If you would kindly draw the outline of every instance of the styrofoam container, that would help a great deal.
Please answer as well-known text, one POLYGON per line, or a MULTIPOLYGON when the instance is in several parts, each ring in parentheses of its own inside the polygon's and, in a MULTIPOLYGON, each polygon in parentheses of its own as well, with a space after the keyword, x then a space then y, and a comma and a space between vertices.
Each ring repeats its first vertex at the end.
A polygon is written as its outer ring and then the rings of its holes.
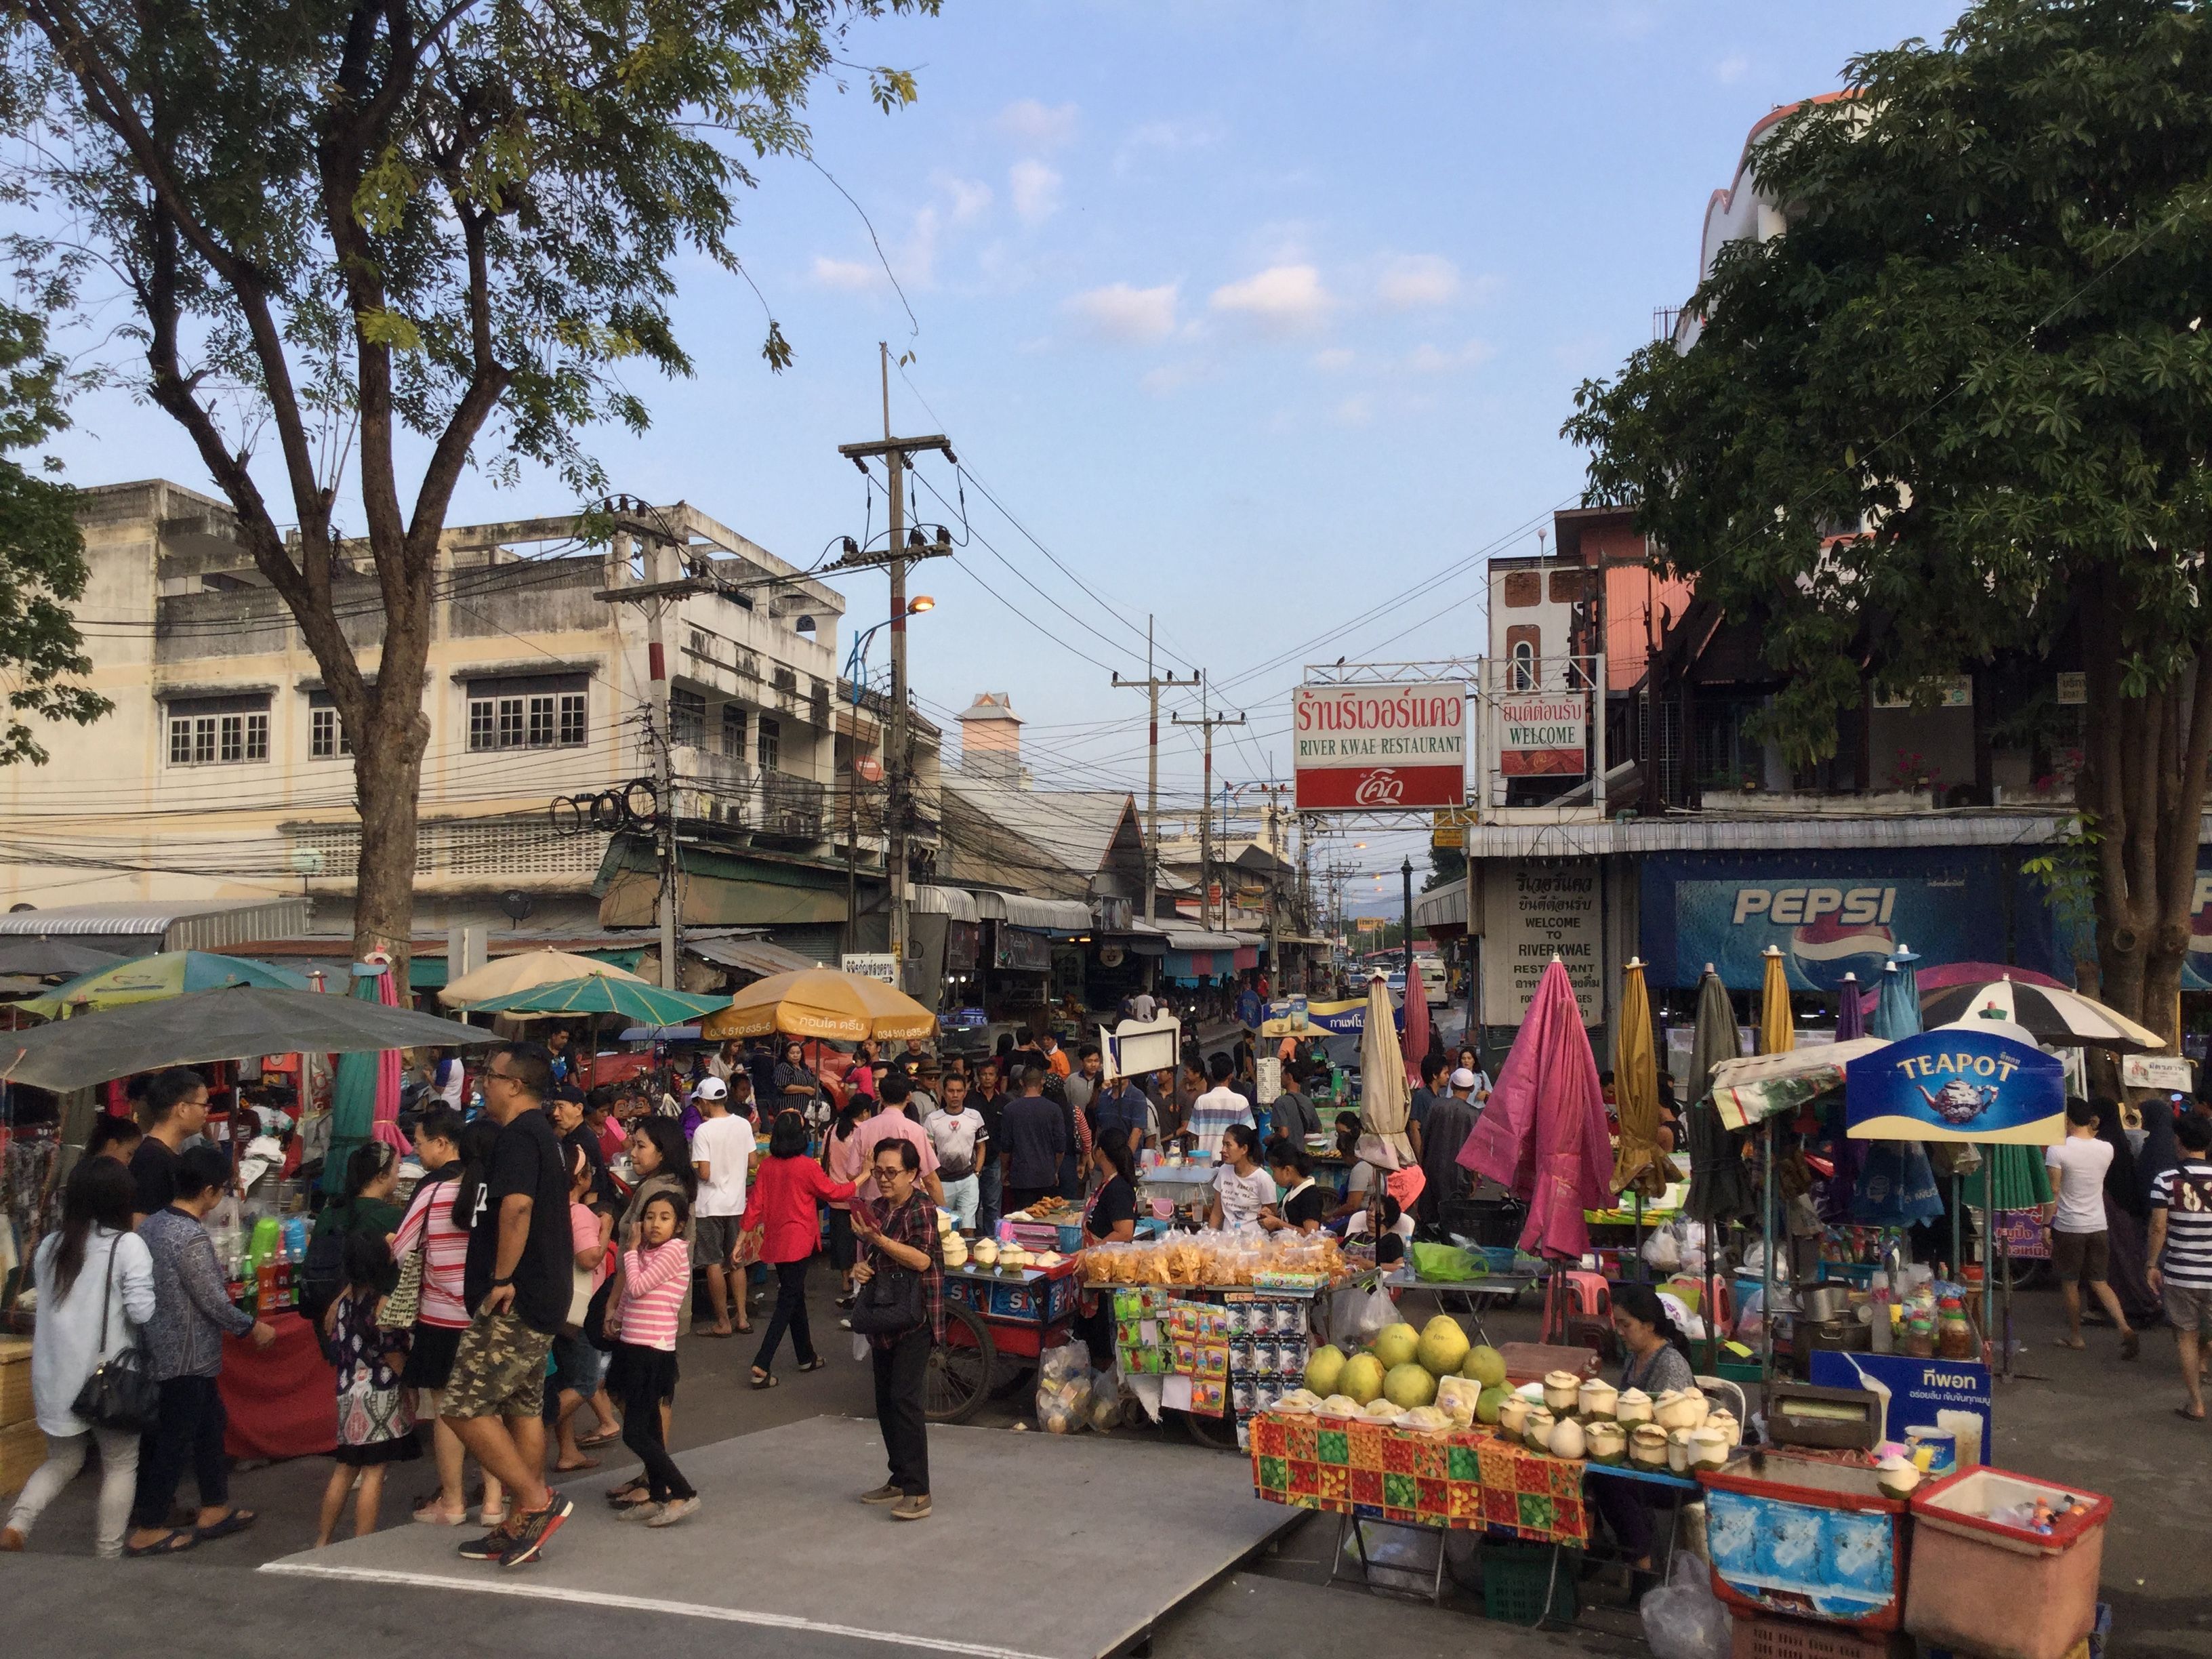
POLYGON ((1904 1627, 1924 1645, 1959 1649, 1992 1659, 2063 1659, 2094 1629, 2104 1532, 2112 1501, 2100 1495, 1986 1467, 1976 1467, 1923 1486, 1910 1499, 1914 1522, 1904 1627), (1990 1519, 1993 1514, 2040 1498, 2053 1504, 2067 1495, 2081 1501, 2046 1534, 1990 1519))

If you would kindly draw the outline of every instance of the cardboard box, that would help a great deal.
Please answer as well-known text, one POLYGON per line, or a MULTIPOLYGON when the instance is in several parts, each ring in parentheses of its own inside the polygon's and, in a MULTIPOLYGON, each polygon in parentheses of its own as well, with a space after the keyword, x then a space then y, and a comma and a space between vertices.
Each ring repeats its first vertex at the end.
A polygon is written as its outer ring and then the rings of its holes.
POLYGON ((32 1419, 34 1414, 31 1383, 31 1340, 21 1336, 0 1336, 0 1427, 7 1427, 32 1419))
POLYGON ((47 1449, 45 1438, 33 1420, 0 1428, 0 1499, 10 1498, 25 1485, 33 1472, 44 1462, 47 1449))

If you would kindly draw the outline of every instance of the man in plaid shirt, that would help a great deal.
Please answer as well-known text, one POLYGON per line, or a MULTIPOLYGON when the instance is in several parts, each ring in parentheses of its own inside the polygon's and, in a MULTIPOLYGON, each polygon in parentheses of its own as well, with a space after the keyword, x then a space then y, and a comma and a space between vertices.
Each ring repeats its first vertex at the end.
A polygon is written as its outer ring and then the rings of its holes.
POLYGON ((854 1233, 868 1254, 854 1270, 855 1282, 866 1285, 878 1271, 906 1270, 921 1274, 924 1318, 906 1332, 870 1335, 877 1412, 889 1462, 889 1478, 883 1486, 863 1495, 863 1503, 891 1505, 894 1520, 917 1521, 931 1514, 924 1394, 929 1352, 944 1334, 942 1246, 933 1207, 916 1190, 921 1160, 912 1141, 891 1139, 875 1146, 871 1167, 882 1198, 872 1204, 857 1197, 852 1212, 854 1233))

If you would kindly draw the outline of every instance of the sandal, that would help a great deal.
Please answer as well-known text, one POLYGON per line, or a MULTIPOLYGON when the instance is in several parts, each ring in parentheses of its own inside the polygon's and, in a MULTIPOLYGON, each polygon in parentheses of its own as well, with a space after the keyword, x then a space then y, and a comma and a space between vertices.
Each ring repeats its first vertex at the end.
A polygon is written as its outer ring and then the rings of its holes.
POLYGON ((2079 1351, 2086 1349, 2087 1345, 2084 1340, 2059 1337, 2054 1339, 2054 1346, 2064 1350, 2079 1351))
POLYGON ((600 1468, 600 1461, 595 1458, 585 1457, 574 1463, 557 1462, 553 1466, 555 1472, 566 1474, 585 1472, 600 1468))
POLYGON ((827 1360, 818 1355, 813 1361, 798 1365, 796 1370, 801 1373, 810 1373, 826 1368, 827 1360))
POLYGON ((142 1546, 126 1545, 125 1553, 127 1558, 137 1559, 180 1553, 195 1547, 200 1540, 195 1529, 175 1528, 166 1531, 154 1542, 142 1546))
POLYGON ((621 1431, 617 1428, 599 1431, 589 1435, 580 1437, 576 1443, 580 1449, 594 1449, 615 1443, 620 1439, 621 1431))
POLYGON ((258 1519, 257 1511, 233 1508, 223 1518, 210 1526, 197 1527, 193 1529, 198 1541, 205 1542, 232 1535, 247 1529, 258 1519))
POLYGON ((2174 1407, 2174 1413, 2184 1419, 2191 1422, 2204 1422, 2206 1414, 2201 1411, 2193 1413, 2185 1406, 2174 1407))
POLYGON ((628 1500, 633 1494, 646 1490, 647 1484, 644 1477, 641 1475, 606 1490, 605 1496, 609 1501, 618 1503, 628 1500))
POLYGON ((771 1373, 762 1372, 756 1369, 750 1382, 750 1388, 757 1391, 772 1389, 779 1385, 778 1379, 771 1373))
POLYGON ((418 1505, 411 1511, 411 1521, 419 1523, 453 1527, 467 1523, 468 1515, 465 1505, 454 1513, 441 1509, 434 1495, 430 1500, 418 1505))

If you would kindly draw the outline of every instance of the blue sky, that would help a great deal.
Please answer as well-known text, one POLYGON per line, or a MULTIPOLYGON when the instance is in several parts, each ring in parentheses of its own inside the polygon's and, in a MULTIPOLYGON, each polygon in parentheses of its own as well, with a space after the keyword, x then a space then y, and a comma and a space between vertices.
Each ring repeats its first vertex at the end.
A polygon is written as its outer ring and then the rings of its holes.
MULTIPOLYGON (((1483 647, 1480 554, 1534 549, 1529 528, 1579 489, 1579 457, 1556 434, 1580 378, 1608 372, 1693 285, 1705 201, 1729 180, 1747 128, 1774 105, 1833 86, 1852 51, 1941 31, 1960 8, 1928 0, 1396 5, 1249 0, 947 0, 943 16, 859 30, 848 55, 917 70, 921 102, 886 118, 855 89, 814 100, 816 157, 872 221, 920 330, 886 279, 860 215, 819 172, 796 161, 765 164, 736 244, 798 354, 789 373, 772 376, 758 359, 762 306, 743 285, 702 264, 686 272, 678 320, 700 368, 694 381, 651 388, 655 430, 600 443, 616 489, 692 502, 800 564, 860 524, 868 503, 837 443, 880 434, 877 341, 915 358, 892 382, 892 420, 902 432, 946 430, 980 482, 1066 569, 972 487, 966 501, 977 540, 915 580, 939 605, 912 630, 915 684, 932 714, 947 716, 985 689, 1012 692, 1041 785, 1143 784, 1143 699, 1107 688, 1109 669, 1141 673, 1145 613, 1157 612, 1167 666, 1202 665, 1251 725, 1217 750, 1217 771, 1237 780, 1287 775, 1287 695, 1303 661, 1472 656, 1483 647), (1393 597, 1455 565, 1460 572, 1413 599, 1393 597)), ((82 483, 160 473, 205 488, 204 471, 162 416, 118 396, 87 403, 62 450, 82 483)), ((463 486, 454 520, 558 512, 572 505, 547 477, 502 492, 478 476, 463 486)), ((1198 782, 1194 733, 1163 753, 1167 787, 1188 804, 1198 782)), ((842 581, 862 627, 886 608, 879 576, 842 581)), ((1407 839, 1373 837, 1352 860, 1396 864, 1407 839)), ((946 468, 924 475, 957 501, 946 468)), ((957 516, 923 493, 924 517, 957 516)))

